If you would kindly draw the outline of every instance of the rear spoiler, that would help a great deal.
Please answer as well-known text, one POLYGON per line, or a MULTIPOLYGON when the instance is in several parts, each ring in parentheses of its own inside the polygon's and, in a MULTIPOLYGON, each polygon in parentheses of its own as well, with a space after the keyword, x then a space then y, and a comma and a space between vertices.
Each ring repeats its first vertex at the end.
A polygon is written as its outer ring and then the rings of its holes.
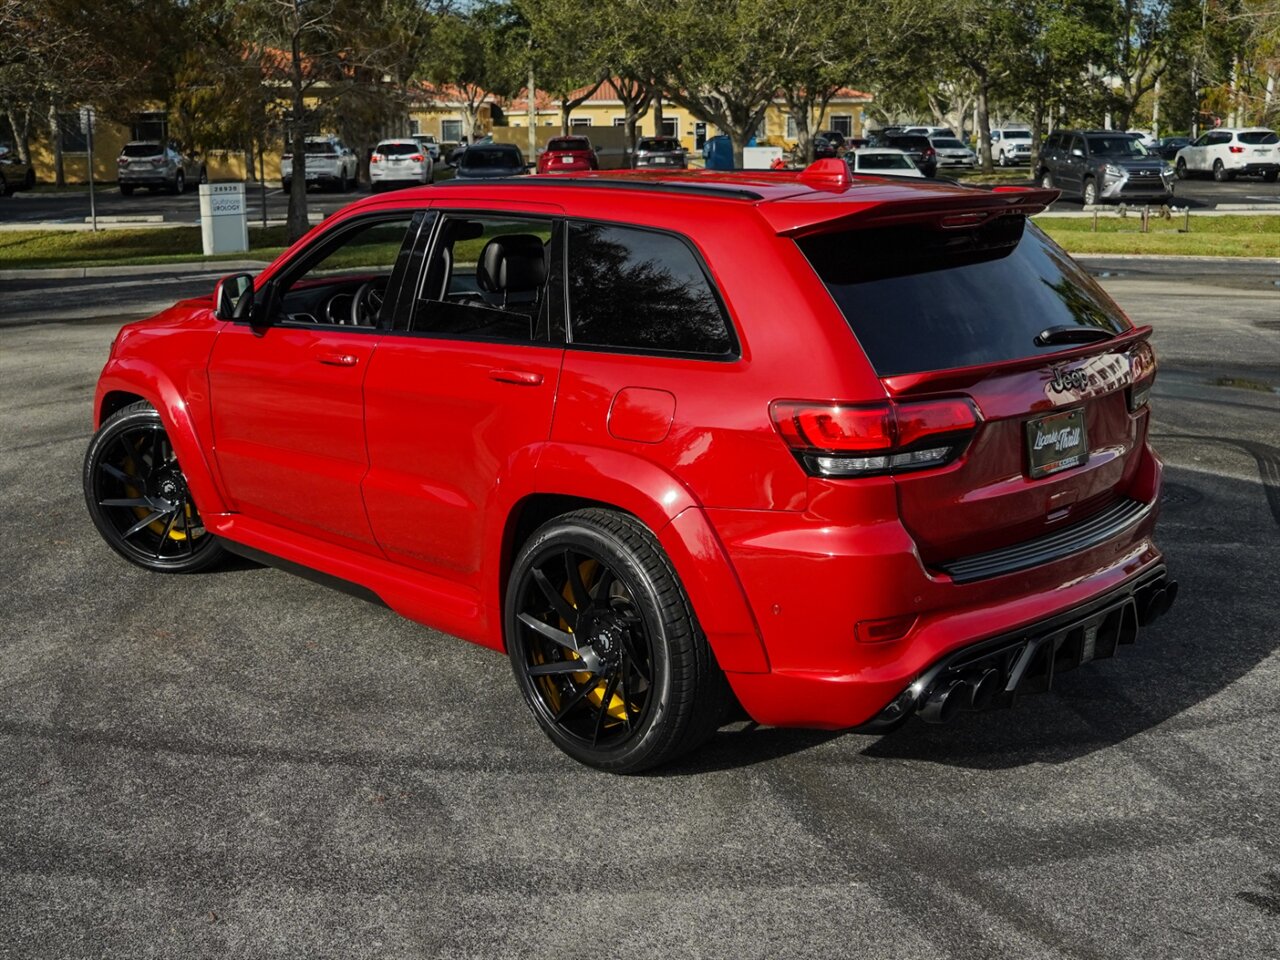
POLYGON ((937 229, 961 229, 973 227, 998 217, 1012 215, 1032 216, 1041 212, 1060 196, 1060 190, 1035 187, 1001 186, 983 189, 917 180, 910 182, 897 179, 892 183, 867 179, 837 193, 779 200, 762 204, 757 208, 780 236, 795 237, 874 226, 908 223, 932 223, 937 229))

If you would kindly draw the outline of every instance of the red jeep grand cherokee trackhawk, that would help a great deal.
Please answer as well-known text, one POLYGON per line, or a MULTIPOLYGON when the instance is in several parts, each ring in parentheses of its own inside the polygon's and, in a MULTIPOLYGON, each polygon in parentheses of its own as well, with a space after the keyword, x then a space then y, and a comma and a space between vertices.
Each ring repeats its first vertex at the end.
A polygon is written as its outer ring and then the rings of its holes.
POLYGON ((99 381, 84 480, 89 511, 109 546, 150 571, 203 570, 226 550, 305 568, 370 592, 407 617, 507 653, 526 702, 549 737, 577 760, 610 771, 634 771, 667 761, 709 737, 736 701, 760 724, 886 730, 915 714, 937 722, 1050 686, 1056 673, 1111 654, 1171 604, 1176 588, 1152 539, 1163 467, 1147 442, 1155 367, 1147 327, 1136 329, 1091 279, 1027 219, 1057 196, 1054 191, 851 176, 842 161, 824 160, 799 173, 601 173, 426 187, 358 202, 325 221, 260 275, 226 277, 213 293, 121 329, 99 381))

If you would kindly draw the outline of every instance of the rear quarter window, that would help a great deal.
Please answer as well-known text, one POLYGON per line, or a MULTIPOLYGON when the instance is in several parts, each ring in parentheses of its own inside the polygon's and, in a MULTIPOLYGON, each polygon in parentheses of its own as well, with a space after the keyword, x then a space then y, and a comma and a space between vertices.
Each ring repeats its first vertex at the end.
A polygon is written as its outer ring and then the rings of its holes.
POLYGON ((1270 145, 1280 142, 1280 138, 1276 133, 1268 131, 1252 131, 1237 134, 1237 139, 1242 143, 1252 145, 1270 145))
POLYGON ((1095 282, 1040 230, 1020 217, 1005 217, 979 229, 957 232, 912 225, 828 233, 796 241, 828 290, 878 374, 882 377, 994 363, 1063 350, 1062 345, 1038 346, 1034 340, 1040 332, 1058 325, 1088 325, 1119 333, 1131 327, 1126 318, 1095 282))
POLYGON ((575 344, 625 350, 725 358, 736 354, 736 343, 720 299, 698 257, 681 237, 658 231, 599 223, 571 222, 568 228, 568 293, 571 341, 575 344))

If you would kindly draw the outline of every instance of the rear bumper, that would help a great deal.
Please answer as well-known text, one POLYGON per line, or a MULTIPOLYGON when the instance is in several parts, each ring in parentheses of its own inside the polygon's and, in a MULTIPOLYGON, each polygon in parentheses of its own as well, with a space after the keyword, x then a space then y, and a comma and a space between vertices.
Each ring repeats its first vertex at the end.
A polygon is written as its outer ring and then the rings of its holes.
POLYGON ((120 171, 117 176, 117 185, 134 186, 160 186, 173 184, 176 178, 176 171, 167 171, 163 170, 153 172, 149 171, 133 173, 126 171, 120 171))
MULTIPOLYGON (((1137 508, 1126 522, 1116 521, 1105 539, 1083 536, 1094 528, 1082 523, 1075 552, 1039 554, 1053 558, 1031 566, 991 567, 992 561, 1010 559, 980 556, 982 570, 950 572, 924 566, 913 538, 896 518, 896 501, 891 487, 879 493, 865 486, 861 493, 884 498, 872 507, 885 519, 845 526, 805 515, 711 509, 707 512, 733 564, 760 627, 771 671, 765 674, 728 673, 730 681, 745 710, 760 724, 838 729, 866 725, 938 664, 978 643, 1023 642, 1062 620, 1071 621, 1111 598, 1132 595, 1162 568, 1162 557, 1153 540, 1161 472, 1159 460, 1149 452, 1128 496, 1137 508), (904 620, 900 638, 866 643, 870 625, 904 620)), ((1029 542, 1036 552, 1053 544, 1029 542)))
POLYGON ((1280 162, 1268 162, 1266 163, 1247 163, 1237 167, 1227 167, 1233 172, 1248 175, 1259 175, 1280 170, 1280 162))

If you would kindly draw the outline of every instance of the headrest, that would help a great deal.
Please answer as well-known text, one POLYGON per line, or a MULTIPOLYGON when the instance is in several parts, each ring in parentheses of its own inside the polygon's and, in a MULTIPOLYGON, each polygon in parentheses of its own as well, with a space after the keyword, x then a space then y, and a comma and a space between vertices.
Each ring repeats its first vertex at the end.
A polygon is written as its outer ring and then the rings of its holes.
POLYGON ((477 267, 477 278, 480 288, 487 292, 519 292, 533 290, 542 286, 546 277, 546 254, 541 240, 533 235, 499 235, 488 242, 482 252, 477 267))

